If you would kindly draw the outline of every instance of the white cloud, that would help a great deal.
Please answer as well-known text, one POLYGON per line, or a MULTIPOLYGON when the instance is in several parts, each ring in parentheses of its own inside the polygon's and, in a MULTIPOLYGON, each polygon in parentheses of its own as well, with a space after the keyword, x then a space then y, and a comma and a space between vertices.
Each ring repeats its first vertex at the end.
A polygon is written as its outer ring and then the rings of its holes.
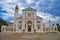
POLYGON ((5 2, 13 2, 13 0, 5 0, 5 2))
POLYGON ((38 16, 42 17, 44 22, 48 22, 50 18, 51 22, 53 22, 60 21, 60 19, 59 21, 60 17, 52 15, 50 13, 38 12, 37 11, 37 16, 38 16))
MULTIPOLYGON (((8 18, 10 17, 14 17, 15 9, 14 11, 16 4, 15 5, 11 5, 4 2, 1 2, 0 5, 3 5, 2 9, 3 8, 2 10, 4 10, 8 12, 6 13, 1 14, 3 15, 2 18, 6 20, 10 19, 8 18)), ((20 3, 18 4, 19 8, 19 12, 17 13, 21 14, 22 13, 22 9, 26 8, 25 7, 21 7, 21 5, 20 4, 22 3, 20 3)), ((14 20, 10 21, 11 22, 14 20)))
POLYGON ((1 14, 3 15, 2 18, 6 20, 6 19, 10 18, 7 16, 10 16, 5 13, 1 14))
POLYGON ((18 0, 3 0, 8 3, 16 2, 18 0))
POLYGON ((3 13, 2 16, 3 14, 2 18, 6 20, 10 17, 13 17, 13 14, 9 13, 3 13))
POLYGON ((26 0, 26 3, 30 4, 31 2, 32 4, 32 0, 26 0))
POLYGON ((35 2, 36 3, 35 8, 38 9, 43 9, 43 10, 47 9, 51 9, 53 6, 55 2, 56 1, 58 0, 37 0, 39 1, 35 2))
MULTIPOLYGON (((19 8, 19 12, 17 13, 21 14, 22 13, 22 9, 26 8, 24 7, 23 7, 22 3, 19 3, 19 0, 3 0, 0 2, 0 6, 1 4, 3 8, 2 10, 5 10, 9 13, 4 13, 3 16, 4 19, 8 19, 9 17, 13 17, 14 15, 15 10, 12 9, 15 9, 15 5, 18 3, 19 8), (10 3, 12 4, 9 4, 10 3)), ((54 16, 49 13, 39 12, 37 12, 37 15, 43 18, 44 20, 45 18, 44 22, 49 20, 49 17, 53 23, 54 20, 55 21, 59 21, 60 17, 57 16, 53 17, 54 16)), ((37 9, 41 8, 42 9, 39 5, 40 4, 45 4, 45 2, 46 0, 39 0, 36 2, 35 2, 32 0, 26 0, 26 2, 28 5, 32 3, 36 3, 35 7, 36 9, 39 8, 37 9)), ((45 9, 48 8, 52 8, 54 1, 57 1, 55 0, 49 0, 47 1, 51 1, 51 4, 47 5, 49 6, 45 8, 45 9)), ((44 7, 42 8, 44 9, 44 7)), ((24 3, 24 5, 25 5, 25 4, 24 3)))

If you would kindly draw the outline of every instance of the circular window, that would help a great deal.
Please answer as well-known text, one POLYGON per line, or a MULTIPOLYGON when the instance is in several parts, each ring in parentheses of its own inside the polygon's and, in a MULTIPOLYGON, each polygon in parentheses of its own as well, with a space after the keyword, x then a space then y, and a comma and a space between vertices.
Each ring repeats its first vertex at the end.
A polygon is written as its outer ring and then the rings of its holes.
POLYGON ((32 14, 28 14, 28 17, 32 16, 30 15, 32 14))

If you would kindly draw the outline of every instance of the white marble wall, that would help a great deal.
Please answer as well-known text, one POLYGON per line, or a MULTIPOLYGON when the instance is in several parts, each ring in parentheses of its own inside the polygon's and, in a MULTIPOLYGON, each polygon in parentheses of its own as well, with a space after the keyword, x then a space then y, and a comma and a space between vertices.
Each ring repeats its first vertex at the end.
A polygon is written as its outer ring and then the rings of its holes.
MULTIPOLYGON (((29 21, 29 20, 32 22, 31 27, 31 32, 34 32, 34 29, 35 29, 38 33, 39 32, 43 30, 42 28, 42 24, 40 22, 41 28, 42 29, 38 30, 37 25, 36 13, 36 11, 22 11, 23 16, 22 19, 22 27, 21 31, 22 33, 24 29, 26 33, 27 31, 28 33, 28 28, 27 21, 29 21), (30 18, 27 16, 30 12, 31 14, 31 18, 30 18), (33 20, 34 22, 34 27, 33 29, 33 20), (33 12, 34 14, 34 19, 33 17, 33 12), (25 16, 25 12, 26 14, 26 19, 25 16), (26 30, 25 27, 25 23, 26 25, 26 30), (32 17, 33 19, 31 20, 31 19, 32 17), (29 19, 27 19, 28 17, 29 19), (26 20, 26 24, 25 22, 26 20)), ((18 26, 18 22, 17 21, 16 27, 16 31, 20 30, 19 29, 18 26)), ((19 18, 19 20, 20 20, 20 19, 19 18)), ((40 19, 40 21, 41 21, 41 20, 40 19)))

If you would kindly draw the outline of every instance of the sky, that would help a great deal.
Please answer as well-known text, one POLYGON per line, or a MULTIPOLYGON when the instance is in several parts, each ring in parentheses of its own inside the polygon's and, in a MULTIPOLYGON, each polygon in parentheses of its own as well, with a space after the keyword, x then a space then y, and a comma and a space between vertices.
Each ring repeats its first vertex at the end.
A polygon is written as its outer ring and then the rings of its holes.
POLYGON ((1 18, 9 22, 13 22, 13 20, 15 9, 16 4, 18 4, 19 10, 18 15, 21 16, 22 16, 22 9, 24 9, 28 7, 29 7, 33 8, 37 10, 36 15, 43 18, 43 22, 47 24, 49 23, 48 21, 49 21, 49 18, 51 22, 49 22, 52 24, 60 23, 60 0, 0 0, 0 18, 1 18))

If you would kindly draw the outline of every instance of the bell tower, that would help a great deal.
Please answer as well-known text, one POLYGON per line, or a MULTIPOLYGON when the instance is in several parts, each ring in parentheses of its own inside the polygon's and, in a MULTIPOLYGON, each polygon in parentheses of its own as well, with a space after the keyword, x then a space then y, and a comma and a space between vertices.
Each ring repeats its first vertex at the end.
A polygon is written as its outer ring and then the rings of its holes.
POLYGON ((18 16, 18 11, 19 9, 17 4, 15 7, 14 19, 13 26, 13 31, 17 30, 16 29, 16 20, 18 16))

